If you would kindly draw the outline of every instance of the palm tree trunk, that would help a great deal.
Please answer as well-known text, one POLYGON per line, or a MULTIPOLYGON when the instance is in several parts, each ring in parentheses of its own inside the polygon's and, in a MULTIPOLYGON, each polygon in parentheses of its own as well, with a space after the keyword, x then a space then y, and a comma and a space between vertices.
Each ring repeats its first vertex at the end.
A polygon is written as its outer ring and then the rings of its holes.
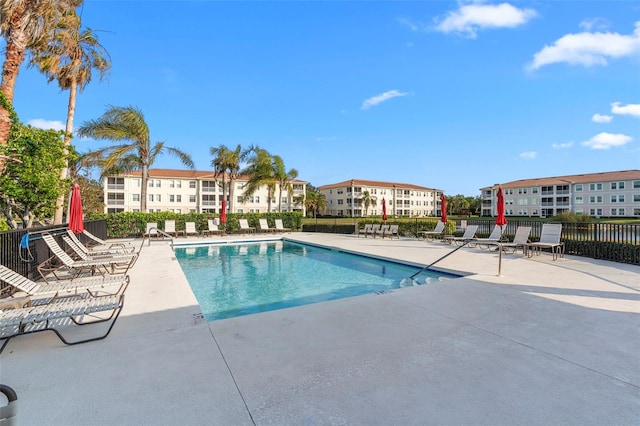
MULTIPOLYGON (((5 48, 5 59, 2 69, 2 80, 0 84, 0 90, 4 95, 9 103, 12 104, 14 95, 14 90, 16 81, 20 66, 24 60, 26 45, 25 35, 23 31, 11 31, 10 35, 6 37, 9 41, 5 48)), ((12 124, 10 114, 4 105, 0 104, 0 145, 4 146, 7 144, 12 124)), ((4 158, 0 157, 0 175, 4 168, 4 158)), ((18 21, 23 12, 17 12, 12 19, 18 21)))
POLYGON ((235 202, 234 203, 235 191, 235 186, 236 180, 232 177, 230 178, 229 195, 228 203, 229 207, 229 212, 232 213, 234 212, 235 202))
MULTIPOLYGON (((24 3, 21 8, 17 9, 11 19, 11 29, 6 39, 8 41, 5 48, 5 59, 2 69, 2 80, 0 84, 0 90, 5 96, 9 103, 13 102, 15 84, 19 71, 20 66, 24 60, 27 41, 25 32, 20 29, 20 21, 25 10, 24 3)), ((0 104, 0 145, 6 145, 9 135, 11 124, 9 112, 0 104)), ((0 163, 0 172, 2 167, 2 163, 0 163)))
POLYGON ((282 212, 282 186, 283 185, 279 184, 279 189, 278 206, 278 211, 281 212, 282 212))
POLYGON ((143 213, 147 211, 147 190, 149 177, 148 166, 149 165, 143 164, 141 170, 141 186, 142 184, 141 191, 140 208, 143 213))
MULTIPOLYGON (((68 148, 70 145, 73 128, 73 124, 75 113, 75 106, 77 94, 77 82, 73 79, 72 79, 69 90, 70 90, 69 97, 67 118, 64 137, 65 145, 65 156, 68 156, 69 152, 68 148)), ((61 224, 63 216, 63 209, 65 194, 61 194, 56 201, 56 209, 54 217, 54 224, 61 224)), ((68 177, 68 166, 61 170, 60 178, 63 180, 68 177)))

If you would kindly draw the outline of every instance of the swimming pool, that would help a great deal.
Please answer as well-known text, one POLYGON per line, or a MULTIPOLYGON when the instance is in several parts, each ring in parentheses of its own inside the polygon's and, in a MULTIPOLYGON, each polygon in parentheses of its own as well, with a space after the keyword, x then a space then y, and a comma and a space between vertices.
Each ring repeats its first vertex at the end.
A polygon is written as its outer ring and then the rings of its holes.
POLYGON ((209 321, 355 296, 377 292, 382 292, 452 276, 431 271, 421 272, 415 281, 407 278, 422 270, 417 267, 304 244, 278 240, 256 243, 218 244, 174 249, 176 256, 196 297, 205 317, 209 321))

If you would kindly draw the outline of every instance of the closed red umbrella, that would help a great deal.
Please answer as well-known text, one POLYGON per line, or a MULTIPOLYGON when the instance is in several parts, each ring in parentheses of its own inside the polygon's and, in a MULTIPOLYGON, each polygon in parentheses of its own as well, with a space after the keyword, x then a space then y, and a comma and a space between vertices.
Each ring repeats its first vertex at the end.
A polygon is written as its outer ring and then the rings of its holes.
POLYGON ((443 192, 440 197, 441 205, 441 222, 445 223, 448 221, 447 216, 447 201, 445 196, 443 192))
POLYGON ((226 201, 224 198, 222 201, 222 207, 220 215, 220 222, 222 223, 226 223, 227 219, 226 214, 226 201))
POLYGON ((382 220, 385 221, 387 220, 386 200, 383 197, 382 202, 382 220))
POLYGON ((503 227, 502 226, 506 225, 507 221, 505 215, 505 203, 502 189, 500 186, 497 193, 497 212, 498 214, 496 218, 496 225, 503 227))
POLYGON ((73 184, 72 191, 69 208, 68 228, 74 233, 79 234, 83 232, 84 230, 83 211, 81 198, 79 184, 73 184))

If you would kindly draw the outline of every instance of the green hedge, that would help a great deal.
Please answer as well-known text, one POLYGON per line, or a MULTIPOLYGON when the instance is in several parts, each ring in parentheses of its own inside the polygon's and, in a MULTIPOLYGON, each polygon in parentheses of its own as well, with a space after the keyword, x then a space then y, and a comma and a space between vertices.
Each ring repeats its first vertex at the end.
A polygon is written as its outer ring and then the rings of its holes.
MULTIPOLYGON (((102 219, 106 221, 108 238, 115 238, 138 237, 142 235, 147 223, 157 223, 159 229, 164 229, 166 220, 176 220, 176 230, 185 230, 185 222, 195 222, 197 231, 208 229, 208 219, 219 218, 219 214, 205 213, 188 213, 184 214, 169 212, 142 213, 136 212, 124 212, 120 213, 87 215, 87 220, 98 220, 102 219)), ((296 230, 300 229, 302 221, 302 215, 298 212, 283 212, 281 213, 250 213, 246 214, 234 213, 227 214, 226 232, 230 234, 239 230, 239 224, 238 219, 243 218, 247 219, 249 226, 259 229, 259 218, 266 218, 270 227, 275 227, 274 219, 278 218, 282 219, 284 227, 296 230)))
POLYGON ((343 234, 354 234, 355 228, 353 224, 304 224, 301 231, 306 232, 332 233, 343 234))

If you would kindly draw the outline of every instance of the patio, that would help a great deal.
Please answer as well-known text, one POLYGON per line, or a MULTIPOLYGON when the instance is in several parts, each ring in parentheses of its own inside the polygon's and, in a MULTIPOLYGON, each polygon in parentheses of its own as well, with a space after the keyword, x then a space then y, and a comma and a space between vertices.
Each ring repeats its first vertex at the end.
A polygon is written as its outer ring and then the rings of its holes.
MULTIPOLYGON (((470 274, 463 278, 358 297, 206 323, 167 241, 155 241, 143 248, 140 259, 130 272, 131 280, 121 317, 107 340, 65 347, 52 332, 14 338, 0 357, 0 382, 13 387, 18 395, 18 423, 23 424, 97 425, 101 424, 338 425, 510 424, 637 425, 640 417, 640 267, 569 256, 553 261, 548 253, 531 258, 504 253, 498 277, 498 253, 465 247, 437 264, 438 268, 470 274)), ((285 238, 427 265, 450 251, 451 246, 412 239, 388 240, 329 234, 290 233, 285 238)), ((178 239, 176 243, 220 241, 222 237, 178 239)), ((72 332, 96 333, 92 328, 72 332)))

